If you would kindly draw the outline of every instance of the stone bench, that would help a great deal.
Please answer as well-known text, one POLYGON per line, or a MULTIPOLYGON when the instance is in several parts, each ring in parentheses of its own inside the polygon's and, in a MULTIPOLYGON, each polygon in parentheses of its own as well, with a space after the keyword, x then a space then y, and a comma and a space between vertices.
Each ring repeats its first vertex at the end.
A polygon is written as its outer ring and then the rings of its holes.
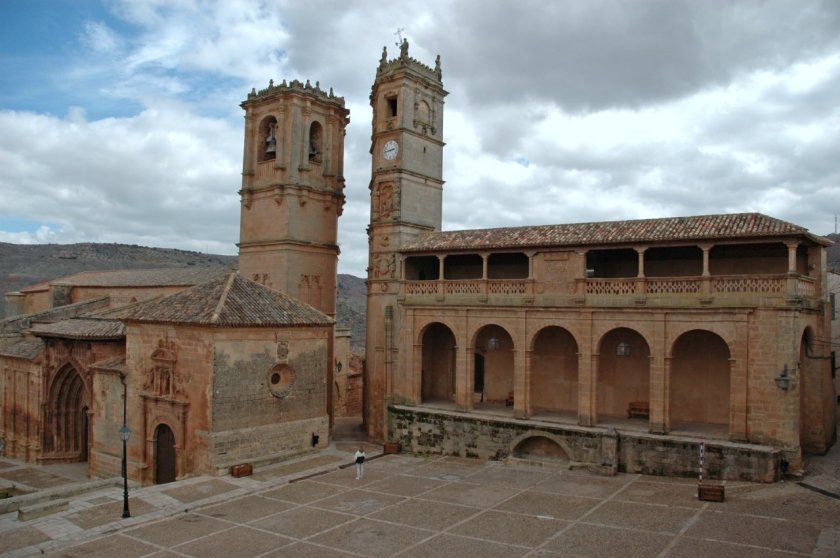
POLYGON ((63 511, 67 510, 70 503, 66 500, 50 500, 37 503, 24 507, 19 508, 17 511, 19 521, 28 521, 63 511))
POLYGON ((649 418, 650 413, 649 402, 645 401, 633 401, 628 404, 627 412, 628 418, 649 418))

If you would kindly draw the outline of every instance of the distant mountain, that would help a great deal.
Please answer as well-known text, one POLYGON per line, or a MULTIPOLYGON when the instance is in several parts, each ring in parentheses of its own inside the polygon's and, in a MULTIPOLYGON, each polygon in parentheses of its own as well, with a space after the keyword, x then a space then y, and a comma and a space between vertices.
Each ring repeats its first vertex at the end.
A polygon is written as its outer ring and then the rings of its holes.
MULTIPOLYGON (((89 243, 60 245, 55 244, 35 245, 23 245, 0 243, 0 294, 19 290, 43 282, 85 271, 108 271, 126 269, 150 269, 195 266, 211 267, 222 266, 235 266, 238 260, 237 256, 226 256, 171 249, 145 247, 134 245, 89 243)), ((364 279, 350 275, 340 274, 338 279, 337 326, 350 329, 354 350, 363 351, 365 330, 366 288, 364 279)), ((5 304, 0 301, 0 320, 5 316, 5 304)))

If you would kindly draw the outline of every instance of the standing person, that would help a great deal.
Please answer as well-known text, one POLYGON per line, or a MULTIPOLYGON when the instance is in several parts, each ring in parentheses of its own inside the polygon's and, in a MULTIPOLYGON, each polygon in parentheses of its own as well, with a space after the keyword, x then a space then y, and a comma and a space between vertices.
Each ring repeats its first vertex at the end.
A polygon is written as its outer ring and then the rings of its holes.
POLYGON ((360 446, 355 454, 356 474, 356 480, 359 480, 363 478, 363 467, 365 459, 365 453, 363 447, 360 446))

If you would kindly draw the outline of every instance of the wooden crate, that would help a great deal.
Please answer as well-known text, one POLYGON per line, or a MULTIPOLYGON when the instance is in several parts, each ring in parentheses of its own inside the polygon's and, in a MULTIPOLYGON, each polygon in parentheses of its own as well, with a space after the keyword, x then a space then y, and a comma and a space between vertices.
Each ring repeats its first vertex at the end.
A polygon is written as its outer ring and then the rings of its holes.
POLYGON ((724 485, 700 484, 702 485, 698 485, 698 499, 704 501, 723 502, 725 497, 724 485))
POLYGON ((401 445, 396 442, 389 442, 384 444, 383 449, 384 454, 397 454, 401 452, 401 445))
POLYGON ((252 475, 253 469, 252 464, 248 463, 244 463, 231 466, 230 471, 231 476, 238 478, 252 475))

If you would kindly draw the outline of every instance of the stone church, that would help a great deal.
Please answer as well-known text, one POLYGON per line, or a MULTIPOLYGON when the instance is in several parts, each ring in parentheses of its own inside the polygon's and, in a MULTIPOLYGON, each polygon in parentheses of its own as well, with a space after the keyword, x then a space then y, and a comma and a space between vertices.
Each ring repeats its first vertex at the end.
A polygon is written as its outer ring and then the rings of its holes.
MULTIPOLYGON (((683 475, 696 472, 698 442, 706 440, 710 473, 716 477, 769 481, 801 466, 805 454, 825 452, 835 440, 835 396, 828 354, 820 340, 829 336, 825 249, 831 242, 796 225, 757 213, 442 232, 444 90, 439 56, 432 67, 410 57, 404 41, 395 59, 382 52, 370 98, 373 111, 364 423, 371 441, 399 443, 404 451, 480 458, 570 462, 609 474, 620 471, 683 475)), ((341 98, 315 84, 285 81, 248 94, 246 101, 238 270, 168 270, 80 274, 6 295, 7 319, 0 324, 0 434, 6 455, 30 461, 87 461, 91 476, 116 475, 121 457, 120 425, 127 424, 133 433, 128 443, 128 475, 145 483, 159 483, 191 475, 224 472, 234 464, 275 462, 326 445, 342 393, 337 377, 349 359, 346 340, 335 334, 337 223, 344 204, 343 141, 349 114, 341 98)))

